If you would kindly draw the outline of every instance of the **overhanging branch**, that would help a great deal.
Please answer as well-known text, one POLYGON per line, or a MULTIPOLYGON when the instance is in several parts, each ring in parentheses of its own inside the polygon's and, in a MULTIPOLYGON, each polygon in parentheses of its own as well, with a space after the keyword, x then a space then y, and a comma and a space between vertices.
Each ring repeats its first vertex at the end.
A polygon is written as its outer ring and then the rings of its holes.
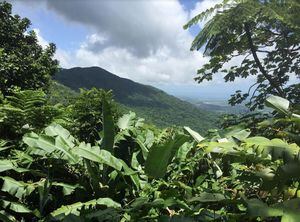
POLYGON ((272 78, 266 71, 262 65, 257 55, 257 51, 253 43, 253 42, 249 25, 250 24, 246 23, 245 22, 244 27, 249 46, 254 59, 259 69, 263 76, 267 79, 270 84, 277 92, 279 96, 284 97, 285 97, 285 94, 278 83, 272 79, 272 78))

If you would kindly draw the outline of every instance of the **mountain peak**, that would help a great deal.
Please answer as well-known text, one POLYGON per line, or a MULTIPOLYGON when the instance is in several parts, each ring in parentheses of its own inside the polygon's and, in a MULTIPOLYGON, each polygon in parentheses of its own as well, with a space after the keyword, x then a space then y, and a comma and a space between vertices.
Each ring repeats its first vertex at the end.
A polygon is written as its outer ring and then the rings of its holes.
POLYGON ((181 125, 188 125, 199 130, 205 130, 214 126, 215 113, 210 113, 200 109, 193 105, 168 94, 154 87, 148 85, 144 85, 125 78, 122 78, 99 67, 75 67, 68 69, 62 69, 55 75, 54 79, 66 86, 77 91, 81 88, 89 89, 94 87, 106 90, 112 90, 116 101, 124 105, 134 111, 140 116, 148 119, 158 126, 181 125))

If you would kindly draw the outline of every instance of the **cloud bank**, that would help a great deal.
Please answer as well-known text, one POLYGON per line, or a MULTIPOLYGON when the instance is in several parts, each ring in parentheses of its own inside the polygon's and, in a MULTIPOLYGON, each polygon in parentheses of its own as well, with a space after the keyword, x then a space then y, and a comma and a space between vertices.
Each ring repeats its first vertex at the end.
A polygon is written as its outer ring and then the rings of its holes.
MULTIPOLYGON (((182 28, 192 15, 190 11, 186 11, 179 1, 174 0, 164 1, 155 0, 147 1, 118 0, 110 1, 72 1, 48 0, 46 3, 47 8, 55 12, 64 19, 65 22, 74 23, 79 23, 87 26, 91 31, 84 42, 81 42, 77 50, 71 52, 63 51, 58 49, 58 57, 63 67, 80 66, 100 66, 123 77, 129 78, 139 82, 151 84, 160 83, 192 83, 198 68, 208 60, 202 56, 202 52, 193 52, 189 51, 191 43, 194 38, 190 32, 182 28)), ((193 16, 196 9, 200 7, 204 10, 214 4, 212 0, 205 0, 198 4, 193 12, 193 16)))
MULTIPOLYGON (((207 62, 209 58, 203 57, 201 50, 190 52, 190 46, 195 35, 194 31, 183 30, 183 25, 198 13, 211 7, 220 0, 202 0, 195 4, 193 8, 187 8, 177 0, 141 0, 137 1, 129 0, 98 1, 94 0, 86 1, 73 1, 47 0, 41 1, 29 0, 25 3, 20 1, 13 1, 28 11, 35 7, 51 12, 57 19, 63 23, 63 27, 75 27, 77 23, 86 28, 86 38, 77 43, 72 49, 58 47, 55 57, 59 60, 62 67, 67 68, 78 66, 99 66, 122 77, 129 78, 138 82, 157 86, 172 85, 180 89, 184 86, 194 88, 196 93, 197 87, 204 89, 209 87, 221 89, 229 88, 233 89, 232 85, 245 87, 245 81, 236 81, 229 87, 219 74, 212 82, 205 82, 200 85, 196 84, 193 79, 196 75, 197 69, 207 62)), ((45 45, 47 41, 51 42, 51 36, 44 36, 43 31, 46 27, 35 27, 41 44, 45 45)), ((67 31, 59 28, 56 35, 64 36, 67 31)), ((198 25, 203 27, 203 22, 198 25)))

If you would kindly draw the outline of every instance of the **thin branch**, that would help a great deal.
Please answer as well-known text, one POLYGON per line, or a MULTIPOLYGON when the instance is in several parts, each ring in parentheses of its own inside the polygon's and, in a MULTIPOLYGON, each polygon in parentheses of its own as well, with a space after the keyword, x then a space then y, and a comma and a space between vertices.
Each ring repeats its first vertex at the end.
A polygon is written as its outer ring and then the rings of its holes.
POLYGON ((277 92, 279 96, 284 97, 285 97, 285 93, 284 92, 281 88, 276 81, 275 82, 269 74, 268 76, 268 74, 262 65, 257 55, 256 49, 253 43, 253 41, 251 35, 250 28, 248 23, 246 23, 245 22, 244 27, 248 41, 249 46, 252 53, 254 59, 260 71, 264 77, 268 80, 270 84, 277 92))
MULTIPOLYGON (((247 95, 248 94, 249 95, 251 90, 255 85, 260 84, 257 82, 255 83, 249 87, 247 95)), ((252 94, 252 96, 253 96, 253 95, 252 94)))

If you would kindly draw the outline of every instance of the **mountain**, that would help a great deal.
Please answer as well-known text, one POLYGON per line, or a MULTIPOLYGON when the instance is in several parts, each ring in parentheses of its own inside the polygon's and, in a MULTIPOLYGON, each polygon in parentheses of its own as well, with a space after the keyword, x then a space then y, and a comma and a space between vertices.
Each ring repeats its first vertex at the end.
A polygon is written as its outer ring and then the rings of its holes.
POLYGON ((211 128, 216 128, 216 117, 218 114, 214 112, 209 112, 200 109, 188 102, 179 99, 173 96, 169 95, 163 91, 151 86, 141 84, 125 78, 122 78, 107 71, 99 67, 90 67, 84 68, 77 67, 69 69, 63 69, 55 75, 54 79, 65 86, 77 91, 81 88, 89 89, 93 87, 100 88, 107 90, 112 90, 114 95, 114 99, 119 103, 123 105, 128 109, 136 112, 139 116, 144 118, 154 124, 161 127, 173 125, 181 126, 186 125, 201 132, 211 128))

